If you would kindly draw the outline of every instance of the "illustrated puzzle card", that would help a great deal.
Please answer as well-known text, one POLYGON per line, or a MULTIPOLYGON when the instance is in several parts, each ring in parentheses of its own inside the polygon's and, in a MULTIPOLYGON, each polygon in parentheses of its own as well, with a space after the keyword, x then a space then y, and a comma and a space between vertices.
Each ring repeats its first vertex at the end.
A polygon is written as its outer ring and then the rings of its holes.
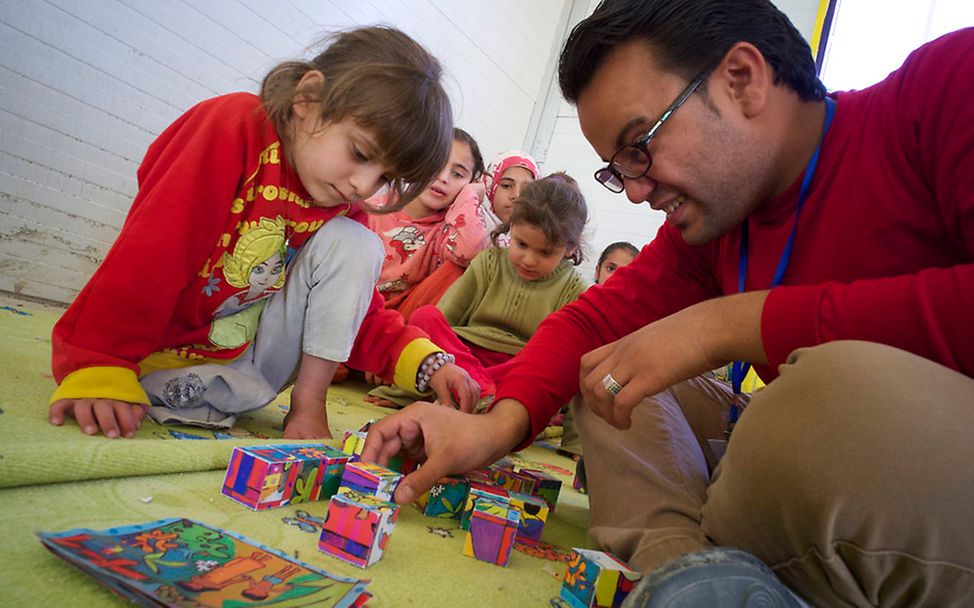
POLYGON ((347 608, 364 606, 370 596, 365 590, 369 581, 336 576, 232 532, 187 519, 171 518, 142 524, 100 530, 76 529, 58 533, 38 532, 41 542, 54 553, 122 596, 144 606, 154 606, 244 608, 250 606, 328 606, 347 608))

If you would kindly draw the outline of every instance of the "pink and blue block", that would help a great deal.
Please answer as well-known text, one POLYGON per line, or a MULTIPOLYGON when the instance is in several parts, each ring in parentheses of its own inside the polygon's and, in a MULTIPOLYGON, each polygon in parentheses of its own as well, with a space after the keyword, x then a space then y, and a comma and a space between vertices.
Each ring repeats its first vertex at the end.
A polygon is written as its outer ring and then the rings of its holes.
POLYGON ((364 568, 377 562, 383 555, 399 514, 399 506, 394 503, 383 500, 375 496, 349 490, 331 497, 318 545, 319 550, 353 565, 364 568))
POLYGON ((335 494, 350 456, 330 446, 319 444, 280 444, 234 448, 230 460, 221 493, 253 510, 262 510, 300 503, 327 499, 335 494))
POLYGON ((573 608, 612 608, 620 606, 626 597, 630 593, 641 576, 612 555, 601 551, 573 548, 559 596, 573 608))
POLYGON ((391 501, 396 488, 403 477, 401 474, 374 463, 359 461, 351 461, 346 464, 337 493, 355 492, 375 496, 386 501, 391 501))
POLYGON ((482 561, 507 567, 516 538, 520 516, 519 511, 507 502, 485 498, 476 500, 470 520, 469 533, 464 544, 464 554, 482 561))

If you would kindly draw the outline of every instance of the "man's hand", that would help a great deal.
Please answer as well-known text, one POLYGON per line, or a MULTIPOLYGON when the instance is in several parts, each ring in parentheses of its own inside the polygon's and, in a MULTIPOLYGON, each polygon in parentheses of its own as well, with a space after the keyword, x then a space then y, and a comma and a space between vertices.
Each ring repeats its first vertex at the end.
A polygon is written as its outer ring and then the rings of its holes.
POLYGON ((396 490, 395 499, 398 504, 409 504, 445 476, 484 467, 505 455, 527 436, 530 426, 527 410, 516 400, 502 400, 485 414, 470 414, 424 402, 417 402, 402 410, 377 421, 371 425, 361 459, 386 465, 390 459, 400 453, 423 464, 418 470, 406 476, 396 490))
POLYGON ((627 429, 631 423, 631 411, 644 399, 658 393, 679 382, 716 368, 733 360, 743 360, 759 364, 768 362, 760 336, 760 319, 767 291, 733 295, 705 301, 650 324, 623 338, 587 353, 581 360, 580 388, 586 403, 594 412, 619 429, 627 429), (608 374, 623 388, 615 395, 609 393, 603 382, 608 374))
POLYGON ((90 435, 98 434, 99 429, 108 438, 126 437, 131 438, 139 428, 146 414, 148 405, 107 399, 61 399, 49 407, 49 420, 51 424, 58 426, 62 425, 66 416, 75 418, 83 433, 90 435))
POLYGON ((466 371, 452 363, 447 363, 434 373, 430 380, 429 385, 435 393, 440 404, 448 406, 454 406, 454 394, 459 401, 456 405, 464 412, 472 412, 480 399, 480 385, 472 379, 466 371))

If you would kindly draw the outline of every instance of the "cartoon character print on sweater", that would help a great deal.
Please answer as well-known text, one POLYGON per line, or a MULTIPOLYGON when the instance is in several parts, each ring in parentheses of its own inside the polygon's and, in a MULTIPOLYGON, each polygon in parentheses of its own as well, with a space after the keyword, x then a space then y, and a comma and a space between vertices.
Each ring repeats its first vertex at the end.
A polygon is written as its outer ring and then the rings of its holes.
POLYGON ((414 226, 405 226, 392 229, 383 233, 385 236, 390 237, 390 244, 399 256, 399 263, 403 263, 413 255, 417 251, 426 245, 426 240, 423 234, 419 232, 418 228, 414 226))
POLYGON ((233 251, 224 253, 221 259, 224 279, 229 286, 242 290, 229 296, 215 311, 209 337, 214 344, 228 348, 237 347, 253 339, 256 334, 259 317, 267 298, 282 287, 285 281, 286 225, 285 219, 279 216, 275 219, 263 217, 253 226, 245 224, 241 227, 242 234, 234 246, 233 251))

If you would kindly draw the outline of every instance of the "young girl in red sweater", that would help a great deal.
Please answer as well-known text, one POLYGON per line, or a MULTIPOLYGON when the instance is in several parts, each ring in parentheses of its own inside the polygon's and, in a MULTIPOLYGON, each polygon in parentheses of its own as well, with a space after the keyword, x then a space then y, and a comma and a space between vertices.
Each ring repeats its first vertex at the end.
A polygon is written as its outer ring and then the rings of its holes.
MULTIPOLYGON (((50 401, 49 421, 60 426, 67 415, 76 419, 83 433, 132 437, 147 410, 158 420, 228 428, 240 413, 265 406, 292 382, 291 407, 283 429, 285 438, 330 437, 324 396, 338 362, 344 361, 414 389, 420 364, 442 352, 419 329, 405 327, 397 313, 385 311, 374 287, 382 260, 380 241, 361 224, 364 215, 356 204, 386 186, 403 206, 418 196, 446 161, 453 133, 450 102, 440 83, 441 66, 426 50, 398 30, 376 27, 341 33, 316 58, 279 64, 264 78, 259 96, 239 93, 204 101, 180 116, 149 148, 138 172, 139 190, 117 241, 53 331, 53 372, 59 385, 50 401)), ((441 394, 476 400, 478 387, 458 368, 446 365, 430 384, 441 394)))

